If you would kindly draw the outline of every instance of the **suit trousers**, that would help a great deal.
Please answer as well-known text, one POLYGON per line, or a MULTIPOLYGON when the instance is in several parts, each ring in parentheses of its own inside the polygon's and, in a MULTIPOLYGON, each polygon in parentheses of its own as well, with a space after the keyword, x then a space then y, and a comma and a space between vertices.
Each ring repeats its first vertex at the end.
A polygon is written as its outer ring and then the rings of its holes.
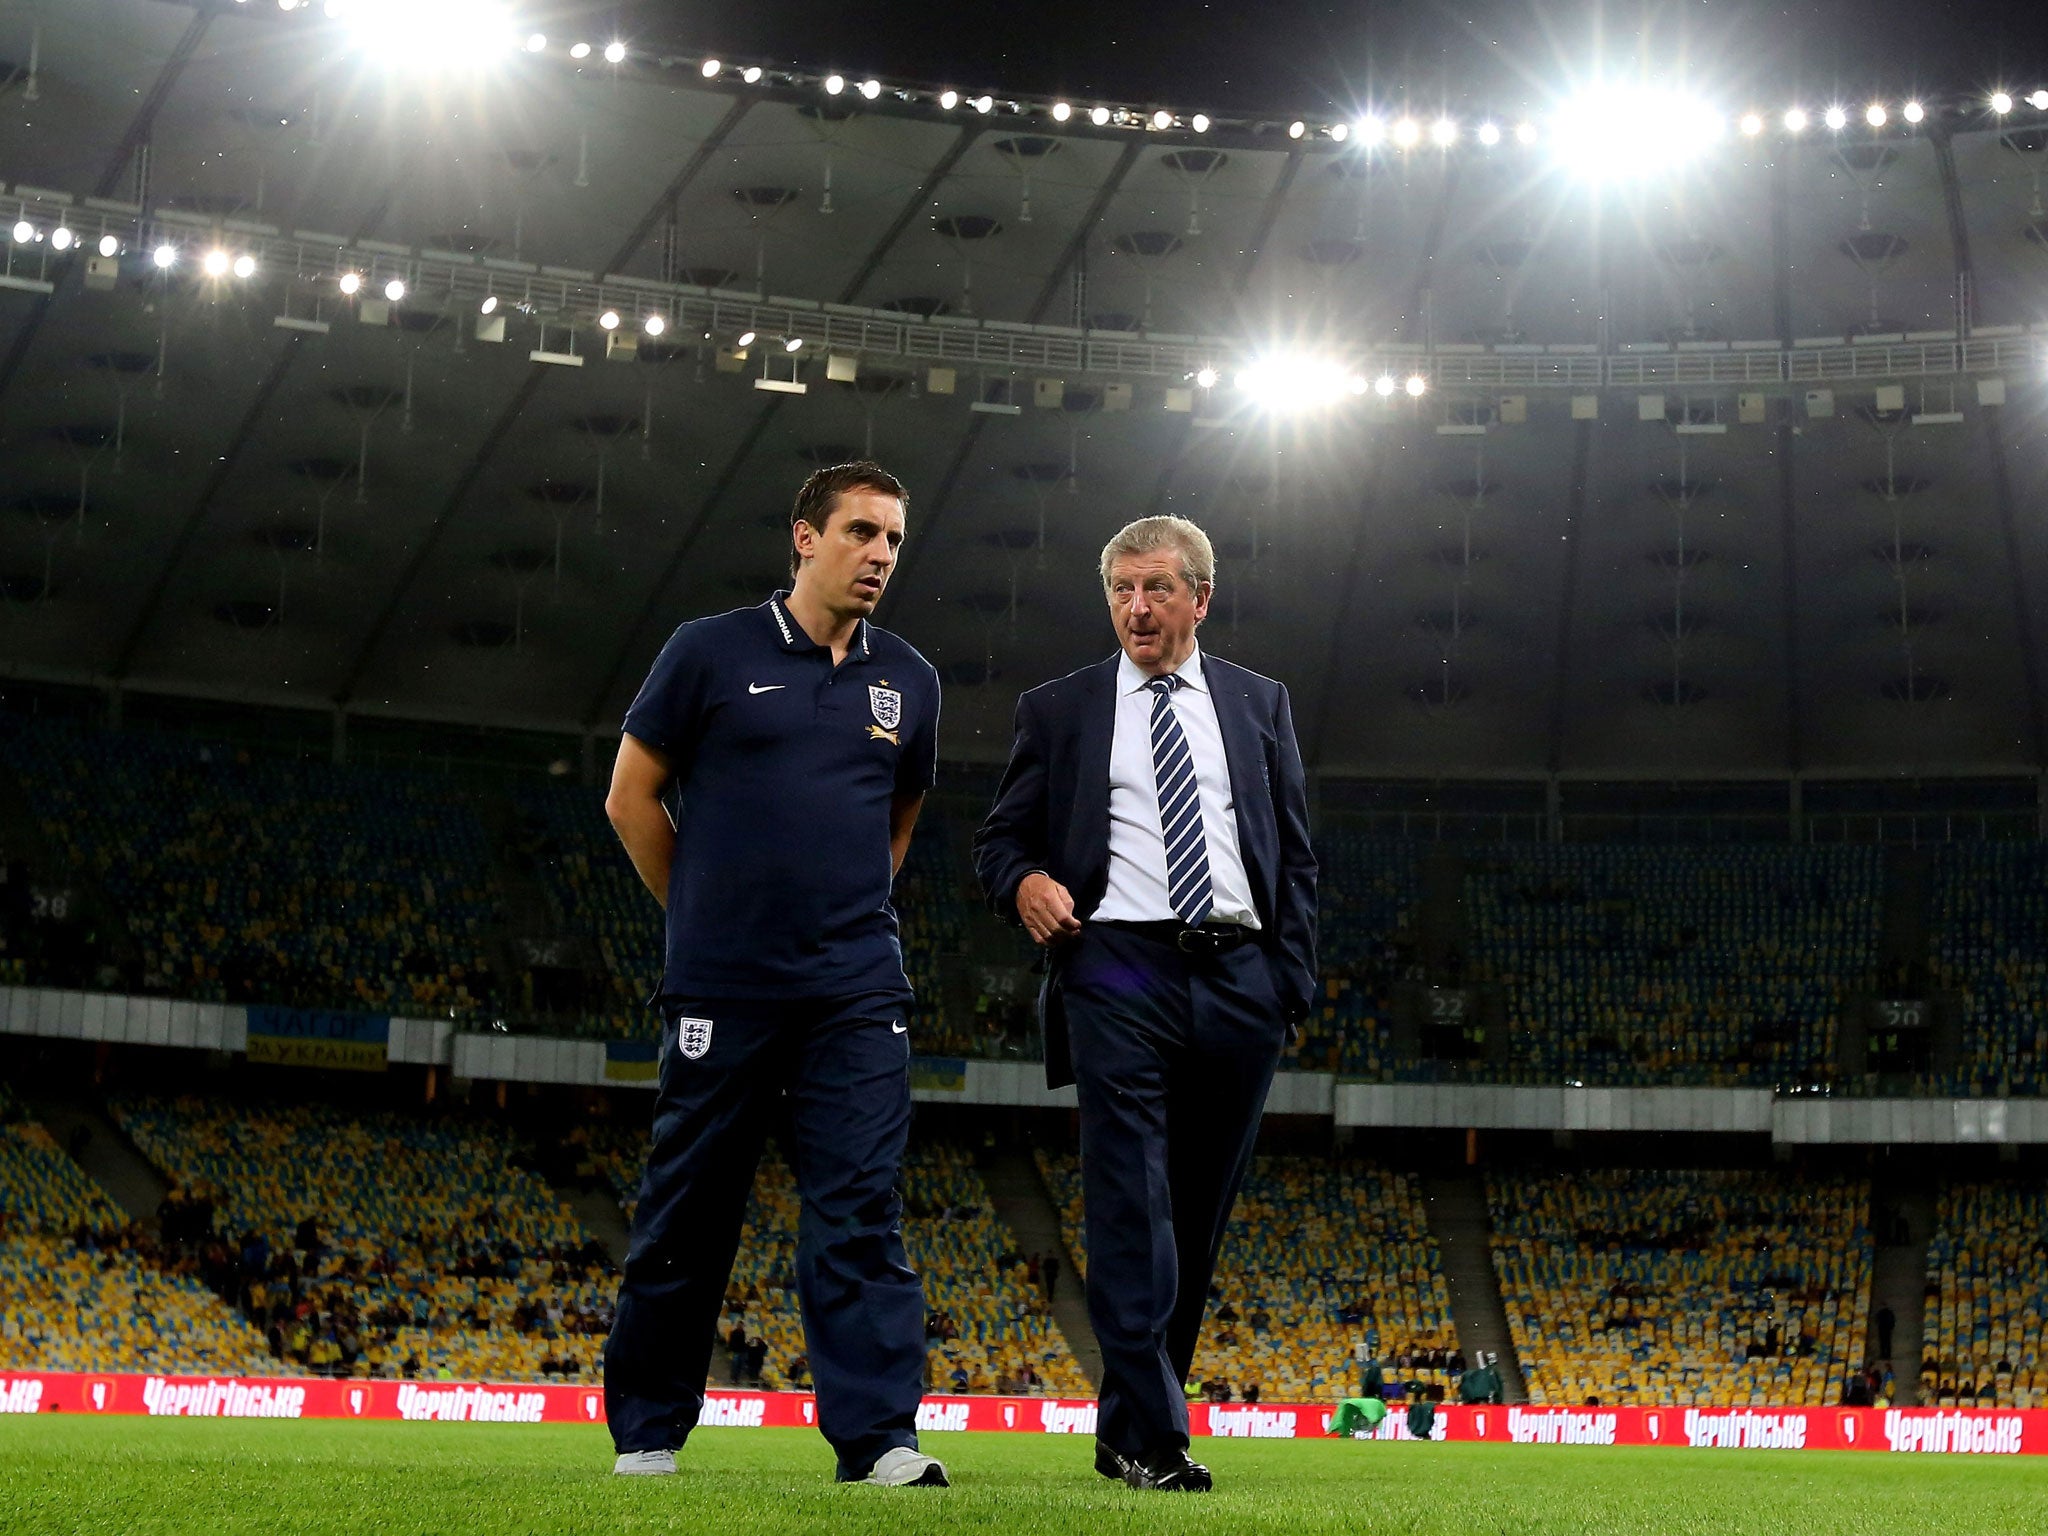
POLYGON ((837 1453, 840 1479, 858 1479, 890 1447, 917 1445, 916 1420, 925 1371, 924 1295, 902 1246, 899 1176, 910 1121, 909 1045, 901 999, 880 994, 836 1002, 701 1000, 667 1008, 653 1138, 604 1362, 607 1416, 620 1452, 681 1447, 701 1413, 711 1352, 756 1170, 768 1134, 786 1106, 793 1168, 802 1200, 794 1271, 816 1393, 819 1427, 837 1453))
POLYGON ((1214 956, 1185 955, 1167 941, 1117 924, 1087 924, 1063 960, 1061 983, 1079 1096, 1088 1309, 1105 1364, 1097 1432, 1103 1444, 1132 1457, 1189 1443, 1184 1391, 1229 1216, 1248 1164, 1286 1028, 1266 956, 1254 943, 1214 956))

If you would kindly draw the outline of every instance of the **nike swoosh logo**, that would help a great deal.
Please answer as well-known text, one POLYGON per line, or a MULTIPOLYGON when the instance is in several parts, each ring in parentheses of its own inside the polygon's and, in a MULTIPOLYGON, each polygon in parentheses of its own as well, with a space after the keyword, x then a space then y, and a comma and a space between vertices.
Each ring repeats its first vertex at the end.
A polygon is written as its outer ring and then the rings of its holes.
POLYGON ((781 689, 788 685, 762 685, 749 683, 749 694, 760 694, 781 689))
POLYGON ((891 1025, 892 1033, 900 1035, 907 1033, 907 1026, 901 1023, 895 1023, 891 1025))

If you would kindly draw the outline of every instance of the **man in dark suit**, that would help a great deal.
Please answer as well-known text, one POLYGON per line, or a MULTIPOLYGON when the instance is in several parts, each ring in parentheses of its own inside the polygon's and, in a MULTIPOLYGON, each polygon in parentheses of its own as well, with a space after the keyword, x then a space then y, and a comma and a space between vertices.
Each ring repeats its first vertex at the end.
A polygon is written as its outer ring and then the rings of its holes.
POLYGON ((1040 999, 1049 1085, 1079 1084, 1089 1312, 1104 1358, 1095 1467, 1136 1487, 1207 1491, 1211 1475, 1189 1458, 1185 1389, 1217 1256, 1288 1028, 1307 1015, 1315 994, 1316 869, 1308 829, 1305 779, 1283 685, 1203 653, 1195 640, 1214 588, 1214 551, 1202 530, 1182 518, 1153 516, 1127 525, 1104 549, 1100 570, 1121 654, 1024 693, 1017 709, 1015 744, 994 806, 975 839, 976 868, 991 905, 1051 952, 1040 999))

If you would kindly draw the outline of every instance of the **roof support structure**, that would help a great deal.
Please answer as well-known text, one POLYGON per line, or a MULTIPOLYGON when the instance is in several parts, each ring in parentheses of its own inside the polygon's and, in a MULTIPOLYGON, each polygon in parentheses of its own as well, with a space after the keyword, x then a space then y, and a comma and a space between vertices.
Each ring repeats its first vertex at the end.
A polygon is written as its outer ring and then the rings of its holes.
MULTIPOLYGON (((1800 643, 1795 442, 1788 402, 1783 406, 1775 432, 1776 476, 1781 541, 1783 612, 1783 643, 1785 659, 1786 759, 1789 770, 1796 775, 1804 770, 1803 722, 1804 694, 1800 643)), ((1789 346, 1796 335, 1791 298, 1791 222, 1789 157, 1780 156, 1772 170, 1770 215, 1772 236, 1774 322, 1781 345, 1789 346)))
MULTIPOLYGON (((533 363, 525 380, 481 441, 390 590, 343 677, 333 702, 344 709, 350 704, 367 667, 406 594, 438 544, 441 535, 469 495, 489 461, 538 390, 549 365, 533 363)), ((673 203, 720 151, 724 142, 749 109, 751 103, 743 99, 734 103, 636 224, 606 267, 613 272, 624 266, 673 203)))
MULTIPOLYGON (((638 614, 622 633, 619 645, 585 711, 585 729, 595 731, 607 701, 635 655, 640 636, 695 543, 788 397, 776 394, 761 408, 698 506, 696 514, 649 590, 638 614)), ((979 124, 968 123, 926 176, 841 290, 838 302, 848 305, 854 301, 910 224, 929 203, 939 187, 982 132, 979 124)))

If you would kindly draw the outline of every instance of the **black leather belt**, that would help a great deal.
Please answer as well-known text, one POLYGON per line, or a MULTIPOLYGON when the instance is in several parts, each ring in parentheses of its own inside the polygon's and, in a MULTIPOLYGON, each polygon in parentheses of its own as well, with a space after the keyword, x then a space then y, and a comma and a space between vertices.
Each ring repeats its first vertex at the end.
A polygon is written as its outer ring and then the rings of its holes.
POLYGON ((1255 931, 1241 924, 1219 924, 1195 927, 1173 920, 1147 921, 1126 921, 1110 920, 1102 925, 1170 944, 1182 953, 1193 955, 1216 955, 1228 952, 1256 938, 1255 931))

